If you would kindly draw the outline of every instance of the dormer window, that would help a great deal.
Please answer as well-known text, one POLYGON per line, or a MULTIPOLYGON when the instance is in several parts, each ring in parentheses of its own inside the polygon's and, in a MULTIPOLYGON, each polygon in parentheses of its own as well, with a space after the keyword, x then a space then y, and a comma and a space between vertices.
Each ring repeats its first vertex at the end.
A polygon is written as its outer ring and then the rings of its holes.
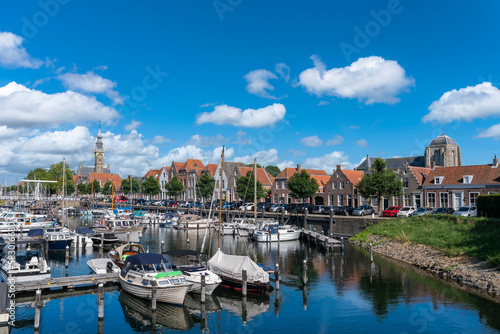
POLYGON ((434 179, 434 183, 437 184, 442 184, 443 178, 445 177, 441 176, 436 177, 434 179))
POLYGON ((336 177, 339 178, 340 176, 339 172, 338 174, 337 172, 336 177))
POLYGON ((468 184, 472 183, 473 175, 464 175, 463 178, 463 182, 464 184, 468 184))

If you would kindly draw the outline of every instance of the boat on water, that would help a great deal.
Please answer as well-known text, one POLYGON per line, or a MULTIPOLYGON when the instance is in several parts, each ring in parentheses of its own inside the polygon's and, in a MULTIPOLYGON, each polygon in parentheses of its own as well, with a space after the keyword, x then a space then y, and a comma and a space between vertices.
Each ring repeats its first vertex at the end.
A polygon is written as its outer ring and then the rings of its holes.
POLYGON ((119 276, 120 283, 123 289, 133 295, 145 299, 152 299, 152 293, 153 281, 156 285, 156 297, 157 301, 173 304, 182 305, 186 294, 192 284, 188 282, 181 271, 174 270, 165 258, 161 254, 147 253, 143 253, 127 257, 119 276))
POLYGON ((91 271, 97 274, 113 273, 117 273, 121 270, 120 269, 116 264, 114 264, 112 260, 108 258, 99 258, 97 259, 92 259, 87 261, 87 264, 91 271))
POLYGON ((203 229, 207 228, 208 225, 213 222, 213 219, 207 218, 202 218, 202 217, 198 215, 186 214, 187 215, 183 215, 178 219, 177 224, 177 228, 180 229, 203 229))
POLYGON ((40 281, 51 278, 51 270, 41 252, 31 249, 30 245, 26 250, 19 250, 15 251, 15 255, 10 255, 8 250, 13 251, 16 247, 12 244, 10 244, 4 248, 0 263, 0 274, 4 282, 8 282, 10 277, 17 283, 40 281))
POLYGON ((67 246, 70 247, 74 239, 74 235, 66 228, 58 227, 50 227, 52 228, 40 229, 41 228, 29 230, 27 236, 31 238, 41 238, 47 240, 48 244, 48 251, 65 251, 67 246))
POLYGON ((167 227, 172 226, 175 224, 177 226, 178 219, 182 216, 178 213, 170 212, 166 212, 164 216, 159 220, 159 226, 162 227, 167 227))
POLYGON ((93 244, 92 238, 95 234, 94 230, 92 228, 88 227, 77 227, 75 230, 75 241, 78 246, 83 248, 87 247, 91 247, 93 244))
POLYGON ((110 250, 107 255, 110 260, 121 269, 122 268, 127 257, 139 254, 146 253, 146 252, 142 245, 137 243, 131 243, 129 244, 125 244, 115 249, 110 250))
MULTIPOLYGON (((0 282, 0 326, 6 326, 10 320, 9 315, 9 314, 11 303, 8 290, 9 288, 8 284, 4 282, 0 282)), ((4 330, 4 334, 9 332, 8 326, 5 332, 4 330)))
POLYGON ((172 261, 173 267, 181 271, 185 276, 187 281, 193 284, 188 292, 201 294, 201 276, 205 276, 205 294, 210 296, 213 292, 222 281, 218 275, 207 269, 206 262, 207 256, 201 252, 193 250, 170 250, 162 253, 176 259, 176 261, 172 261))
POLYGON ((142 238, 143 234, 144 226, 136 225, 134 220, 129 218, 108 218, 94 221, 94 231, 97 233, 114 233, 119 240, 119 241, 128 243, 131 242, 139 243, 142 238))
POLYGON ((249 237, 257 227, 256 219, 252 218, 238 218, 237 225, 236 235, 240 237, 249 237))
POLYGON ((247 272, 247 292, 266 293, 271 290, 269 274, 257 264, 247 256, 233 255, 225 254, 219 249, 211 259, 207 262, 208 269, 219 276, 222 281, 220 285, 222 287, 241 291, 242 287, 242 272, 245 268, 247 272))
POLYGON ((266 222, 261 224, 258 229, 254 230, 251 236, 254 241, 261 242, 279 242, 297 240, 301 236, 301 231, 297 229, 290 225, 281 225, 277 222, 266 222))
POLYGON ((113 233, 95 233, 91 238, 94 247, 99 247, 102 243, 103 247, 111 247, 115 244, 120 242, 120 241, 117 236, 113 233))

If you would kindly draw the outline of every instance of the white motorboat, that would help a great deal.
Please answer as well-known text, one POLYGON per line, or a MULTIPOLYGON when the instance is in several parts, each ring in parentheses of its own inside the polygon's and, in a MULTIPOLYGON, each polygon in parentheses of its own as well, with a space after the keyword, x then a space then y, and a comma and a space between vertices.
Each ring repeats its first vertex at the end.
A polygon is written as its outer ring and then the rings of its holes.
POLYGON ((4 282, 9 282, 9 276, 16 283, 39 281, 51 278, 51 269, 47 264, 41 253, 37 251, 32 251, 29 246, 25 251, 15 251, 15 245, 10 244, 5 246, 3 251, 4 253, 0 261, 0 274, 4 282))
POLYGON ((94 231, 97 233, 111 233, 115 234, 119 241, 130 243, 129 242, 139 243, 143 235, 144 226, 136 225, 134 219, 124 218, 111 218, 99 220, 94 222, 94 231))
POLYGON ((114 264, 121 268, 122 268, 127 257, 132 256, 137 254, 146 253, 146 251, 142 245, 138 243, 130 243, 119 246, 118 248, 110 250, 107 255, 108 258, 112 260, 114 264))
POLYGON ((300 238, 301 231, 296 229, 290 225, 280 225, 277 221, 272 223, 265 223, 261 225, 259 229, 254 230, 252 237, 255 241, 260 242, 268 242, 287 241, 296 240, 300 238))
POLYGON ((152 299, 152 288, 155 281, 156 286, 156 297, 157 301, 181 305, 183 304, 186 293, 193 284, 188 282, 182 272, 173 270, 169 263, 161 254, 147 253, 143 253, 127 257, 123 267, 119 275, 119 280, 121 285, 124 290, 131 294, 144 299, 152 299))
POLYGON ((120 268, 114 264, 112 260, 108 258, 100 258, 96 259, 92 259, 86 262, 88 266, 94 273, 98 274, 113 273, 118 273, 120 270, 120 268))
POLYGON ((253 233, 253 231, 257 228, 257 224, 255 219, 253 218, 241 218, 238 222, 236 234, 240 237, 250 237, 253 233))
POLYGON ((185 276, 187 281, 193 284, 189 291, 190 292, 201 294, 201 276, 205 276, 205 294, 210 296, 221 282, 221 280, 219 276, 207 269, 206 264, 206 256, 204 253, 192 250, 170 250, 163 253, 177 259, 177 261, 173 261, 174 267, 181 271, 185 276))
POLYGON ((75 231, 75 245, 76 245, 83 248, 90 247, 93 245, 92 237, 96 234, 95 233, 92 228, 86 227, 77 227, 75 231))
POLYGON ((194 215, 188 214, 180 217, 177 222, 177 228, 180 229, 205 229, 209 224, 213 222, 213 219, 207 218, 203 218, 198 215, 194 215))

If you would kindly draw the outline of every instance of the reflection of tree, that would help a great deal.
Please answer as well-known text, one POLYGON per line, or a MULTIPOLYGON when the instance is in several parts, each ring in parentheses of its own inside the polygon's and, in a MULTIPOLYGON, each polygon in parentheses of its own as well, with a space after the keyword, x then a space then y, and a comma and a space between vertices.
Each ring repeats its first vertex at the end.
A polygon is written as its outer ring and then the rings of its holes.
POLYGON ((402 301, 402 297, 404 294, 404 287, 399 279, 395 279, 396 275, 392 272, 387 275, 382 275, 382 271, 378 265, 370 277, 370 271, 364 273, 361 277, 359 287, 361 293, 363 297, 372 302, 375 314, 381 317, 387 314, 389 305, 395 305, 402 301))

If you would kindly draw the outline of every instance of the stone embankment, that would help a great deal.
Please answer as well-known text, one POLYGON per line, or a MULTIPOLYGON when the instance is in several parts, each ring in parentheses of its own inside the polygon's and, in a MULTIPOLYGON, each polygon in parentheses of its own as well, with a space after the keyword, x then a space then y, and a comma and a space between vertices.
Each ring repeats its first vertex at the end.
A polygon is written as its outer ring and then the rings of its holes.
POLYGON ((353 243, 364 248, 369 249, 370 242, 374 253, 378 253, 400 261, 414 265, 431 272, 439 277, 452 280, 471 288, 479 289, 496 299, 500 299, 500 271, 496 268, 488 268, 485 262, 476 259, 464 257, 449 257, 435 249, 425 245, 392 241, 386 238, 374 235, 371 235, 366 242, 361 243, 352 241, 353 243))

